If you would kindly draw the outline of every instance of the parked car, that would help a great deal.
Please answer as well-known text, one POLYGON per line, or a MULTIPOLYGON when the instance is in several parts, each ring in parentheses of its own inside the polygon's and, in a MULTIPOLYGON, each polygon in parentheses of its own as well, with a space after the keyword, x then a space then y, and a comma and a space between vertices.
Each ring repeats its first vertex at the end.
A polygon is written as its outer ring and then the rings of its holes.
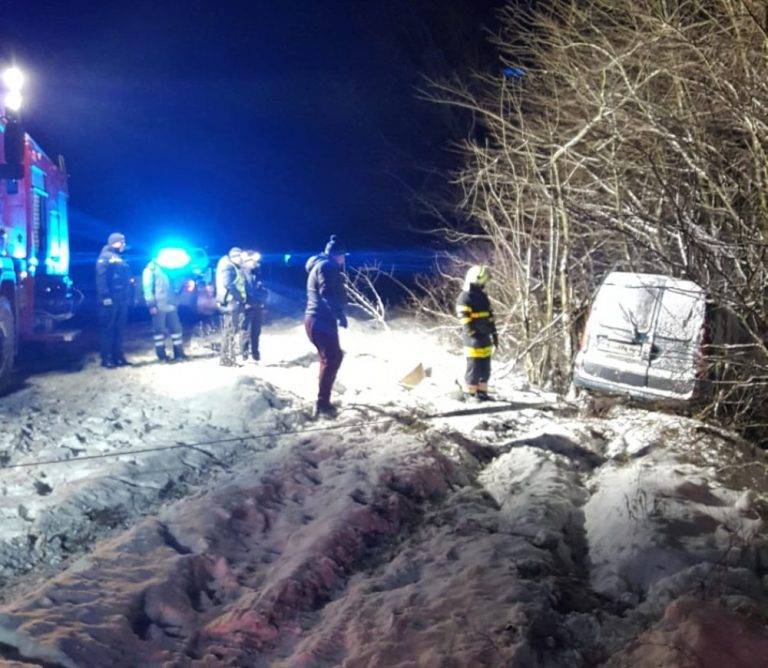
POLYGON ((670 404, 686 404, 706 394, 714 369, 704 352, 716 349, 723 350, 721 344, 742 343, 748 340, 736 319, 727 311, 708 302, 705 291, 694 282, 661 275, 613 272, 606 277, 596 295, 587 320, 580 350, 575 359, 573 381, 576 386, 599 392, 670 404))

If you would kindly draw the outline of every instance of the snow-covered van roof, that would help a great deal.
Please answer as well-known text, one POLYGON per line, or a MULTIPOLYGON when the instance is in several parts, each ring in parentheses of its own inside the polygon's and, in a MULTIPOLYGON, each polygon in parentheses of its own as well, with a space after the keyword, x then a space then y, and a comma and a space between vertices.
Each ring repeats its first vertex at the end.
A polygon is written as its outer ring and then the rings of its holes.
POLYGON ((694 282, 689 280, 676 278, 658 274, 650 274, 627 272, 610 272, 603 281, 603 285, 609 285, 621 287, 670 288, 683 292, 688 292, 695 296, 705 297, 705 292, 699 285, 694 282))

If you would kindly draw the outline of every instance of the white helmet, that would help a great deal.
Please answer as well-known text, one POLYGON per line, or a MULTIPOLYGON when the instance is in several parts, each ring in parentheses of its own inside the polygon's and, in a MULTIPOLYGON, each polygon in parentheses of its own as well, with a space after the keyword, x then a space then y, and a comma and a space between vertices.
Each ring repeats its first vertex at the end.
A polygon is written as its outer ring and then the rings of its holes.
POLYGON ((464 286, 464 290, 469 290, 471 285, 476 285, 483 287, 487 285, 490 279, 490 269, 485 265, 473 265, 468 270, 465 277, 464 286))

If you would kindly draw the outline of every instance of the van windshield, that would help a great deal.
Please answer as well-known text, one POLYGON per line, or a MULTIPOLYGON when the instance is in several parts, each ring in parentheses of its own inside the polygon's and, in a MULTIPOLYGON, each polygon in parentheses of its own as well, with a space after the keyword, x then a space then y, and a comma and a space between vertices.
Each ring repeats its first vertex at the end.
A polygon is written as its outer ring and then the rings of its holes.
POLYGON ((658 298, 660 289, 639 283, 635 285, 604 285, 599 292, 593 308, 599 314, 598 320, 603 327, 622 331, 631 335, 633 341, 636 333, 646 333, 650 330, 655 304, 658 298))

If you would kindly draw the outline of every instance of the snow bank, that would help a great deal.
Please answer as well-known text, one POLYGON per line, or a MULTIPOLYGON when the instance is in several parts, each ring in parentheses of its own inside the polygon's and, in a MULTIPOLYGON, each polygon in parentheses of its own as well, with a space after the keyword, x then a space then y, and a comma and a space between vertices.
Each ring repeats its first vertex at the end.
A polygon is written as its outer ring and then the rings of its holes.
POLYGON ((307 422, 316 387, 317 361, 300 325, 282 322, 264 331, 262 365, 223 370, 206 355, 179 366, 146 365, 111 373, 92 366, 76 377, 55 374, 35 379, 0 408, 9 427, 0 438, 5 464, 105 454, 120 455, 48 467, 0 469, 0 575, 6 582, 0 614, 0 658, 58 665, 119 665, 128 655, 135 665, 357 666, 596 665, 604 663, 687 665, 658 644, 722 657, 729 651, 736 666, 768 663, 763 631, 749 620, 766 602, 761 578, 768 573, 768 544, 762 520, 768 507, 768 468, 764 457, 733 436, 685 418, 617 407, 598 417, 581 413, 552 395, 535 391, 515 375, 496 380, 494 390, 506 402, 480 406, 458 402, 455 381, 463 372, 464 360, 408 321, 386 334, 356 322, 341 337, 347 353, 336 390, 343 409, 337 425, 307 422), (402 389, 397 380, 419 362, 432 373, 413 390, 402 389), (753 659, 714 632, 716 626, 743 633, 753 659), (196 447, 136 454, 135 448, 195 441, 196 447))

